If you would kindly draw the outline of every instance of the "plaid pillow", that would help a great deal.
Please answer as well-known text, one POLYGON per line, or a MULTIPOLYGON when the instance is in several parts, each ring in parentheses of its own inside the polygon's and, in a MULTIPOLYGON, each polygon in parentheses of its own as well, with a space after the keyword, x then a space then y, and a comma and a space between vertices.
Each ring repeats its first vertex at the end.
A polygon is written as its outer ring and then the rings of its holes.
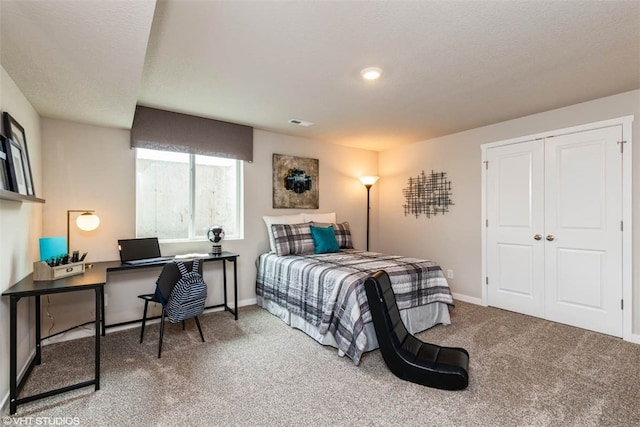
POLYGON ((310 228, 310 223, 304 223, 302 224, 273 224, 271 227, 275 243, 275 252, 279 256, 298 254, 314 253, 314 243, 310 228))
POLYGON ((311 224, 317 227, 328 227, 329 225, 333 226, 338 244, 341 249, 353 249, 353 245, 349 226, 349 222, 345 222, 338 224, 311 222, 311 224))

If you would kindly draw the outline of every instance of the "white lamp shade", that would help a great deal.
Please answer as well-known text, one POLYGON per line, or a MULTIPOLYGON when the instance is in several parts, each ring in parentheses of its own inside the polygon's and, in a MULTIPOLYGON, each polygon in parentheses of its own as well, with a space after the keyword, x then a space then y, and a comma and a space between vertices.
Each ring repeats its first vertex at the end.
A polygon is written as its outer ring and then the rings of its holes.
POLYGON ((85 212, 77 217, 76 223, 79 228, 84 231, 92 231, 98 228, 100 221, 99 217, 93 213, 85 212))
POLYGON ((367 186, 371 186, 375 184, 379 178, 378 176, 364 176, 360 178, 360 179, 363 185, 367 186))

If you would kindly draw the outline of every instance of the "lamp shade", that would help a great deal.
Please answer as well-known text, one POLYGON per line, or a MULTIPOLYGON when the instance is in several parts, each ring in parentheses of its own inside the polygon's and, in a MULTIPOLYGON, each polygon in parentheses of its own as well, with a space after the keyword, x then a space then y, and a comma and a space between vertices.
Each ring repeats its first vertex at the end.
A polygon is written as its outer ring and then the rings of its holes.
POLYGON ((89 212, 85 212, 80 215, 76 218, 76 223, 79 228, 84 231, 92 231, 98 228, 100 221, 99 217, 93 213, 89 212))
POLYGON ((375 184, 379 178, 378 176, 362 176, 360 179, 363 185, 367 186, 371 186, 375 184))

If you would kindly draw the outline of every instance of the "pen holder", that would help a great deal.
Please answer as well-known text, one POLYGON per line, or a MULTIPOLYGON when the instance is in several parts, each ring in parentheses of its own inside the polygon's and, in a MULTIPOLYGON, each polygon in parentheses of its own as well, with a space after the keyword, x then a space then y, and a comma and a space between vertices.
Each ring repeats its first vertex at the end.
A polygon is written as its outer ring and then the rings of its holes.
POLYGON ((33 271, 33 281, 49 281, 84 273, 85 271, 85 266, 84 262, 72 263, 51 267, 45 262, 34 262, 33 271))

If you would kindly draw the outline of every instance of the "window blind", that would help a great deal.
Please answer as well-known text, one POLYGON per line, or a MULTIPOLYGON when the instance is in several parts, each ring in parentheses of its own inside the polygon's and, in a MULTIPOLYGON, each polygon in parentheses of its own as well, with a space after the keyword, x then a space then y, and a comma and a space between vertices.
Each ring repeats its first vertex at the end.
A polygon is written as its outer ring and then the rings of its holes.
POLYGON ((131 148, 142 148, 205 155, 243 160, 251 162, 253 158, 253 131, 252 127, 147 107, 137 105, 135 113, 131 133, 131 148))

